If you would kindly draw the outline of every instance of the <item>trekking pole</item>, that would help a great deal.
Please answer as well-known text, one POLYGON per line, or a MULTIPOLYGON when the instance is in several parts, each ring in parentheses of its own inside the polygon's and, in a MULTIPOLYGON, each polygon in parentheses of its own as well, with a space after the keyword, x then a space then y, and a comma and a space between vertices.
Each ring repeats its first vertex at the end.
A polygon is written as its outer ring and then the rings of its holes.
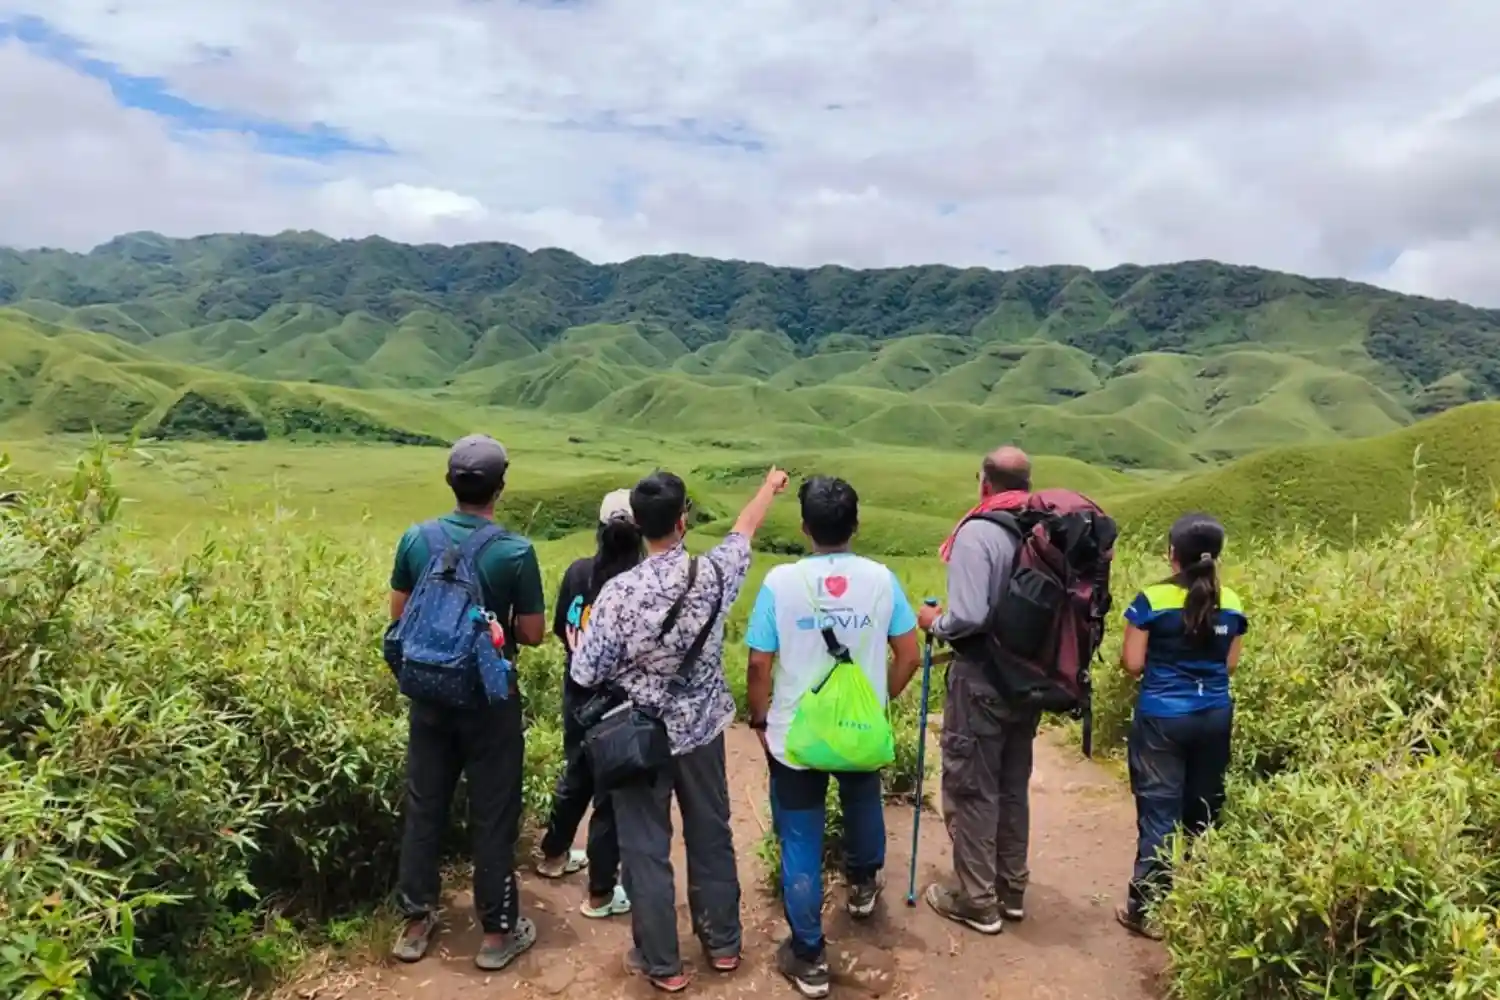
MULTIPOLYGON (((922 675, 917 767, 918 774, 916 787, 912 843, 909 878, 909 889, 906 899, 907 906, 916 906, 916 886, 918 849, 920 830, 920 822, 923 803, 923 784, 925 776, 925 733, 927 725, 930 683, 933 655, 933 634, 928 630, 925 638, 922 675)), ((935 598, 926 598, 923 603, 931 608, 937 606, 938 602, 935 598)))

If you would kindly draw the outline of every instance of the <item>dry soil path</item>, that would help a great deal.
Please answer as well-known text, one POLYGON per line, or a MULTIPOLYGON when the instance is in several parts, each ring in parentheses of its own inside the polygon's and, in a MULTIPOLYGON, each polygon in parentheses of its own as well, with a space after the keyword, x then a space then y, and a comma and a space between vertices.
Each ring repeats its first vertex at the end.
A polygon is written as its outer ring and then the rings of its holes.
MULTIPOLYGON (((1135 821, 1128 795, 1115 778, 1050 735, 1038 740, 1033 786, 1032 886, 1027 897, 1028 919, 995 938, 982 937, 937 917, 924 903, 909 909, 904 901, 910 853, 911 810, 888 808, 887 890, 874 920, 854 925, 840 909, 841 889, 830 888, 826 921, 837 998, 886 996, 903 1000, 932 996, 1018 1000, 1156 1000, 1163 957, 1160 947, 1125 934, 1111 916, 1131 863, 1135 821)), ((622 958, 629 940, 628 917, 600 923, 583 918, 576 909, 584 891, 582 874, 558 883, 524 874, 521 905, 539 925, 537 946, 504 973, 482 974, 470 964, 479 937, 466 890, 448 899, 447 926, 427 959, 413 966, 382 965, 343 972, 336 983, 298 991, 317 1000, 460 1000, 501 995, 517 997, 646 998, 662 995, 624 973, 622 958)), ((733 824, 743 889, 745 960, 739 972, 723 978, 706 970, 688 922, 680 840, 677 846, 678 917, 684 957, 696 966, 688 995, 713 998, 797 996, 773 968, 776 944, 787 931, 778 905, 768 894, 755 848, 768 822, 764 759, 752 733, 736 726, 729 734, 728 763, 734 810, 733 824)), ((938 815, 925 813, 918 862, 919 886, 950 871, 950 846, 938 815)))

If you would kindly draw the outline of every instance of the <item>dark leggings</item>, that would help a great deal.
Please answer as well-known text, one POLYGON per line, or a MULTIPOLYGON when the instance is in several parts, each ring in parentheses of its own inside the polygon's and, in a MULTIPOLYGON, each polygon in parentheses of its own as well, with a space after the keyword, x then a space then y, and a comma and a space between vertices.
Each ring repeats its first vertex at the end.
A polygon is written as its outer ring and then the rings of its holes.
POLYGON ((1135 716, 1129 738, 1128 758, 1131 787, 1136 801, 1138 821, 1138 844, 1133 876, 1129 889, 1129 905, 1134 914, 1155 901, 1170 887, 1170 874, 1160 849, 1179 823, 1189 838, 1195 838, 1216 821, 1224 800, 1225 776, 1230 759, 1233 708, 1225 707, 1174 717, 1135 716))

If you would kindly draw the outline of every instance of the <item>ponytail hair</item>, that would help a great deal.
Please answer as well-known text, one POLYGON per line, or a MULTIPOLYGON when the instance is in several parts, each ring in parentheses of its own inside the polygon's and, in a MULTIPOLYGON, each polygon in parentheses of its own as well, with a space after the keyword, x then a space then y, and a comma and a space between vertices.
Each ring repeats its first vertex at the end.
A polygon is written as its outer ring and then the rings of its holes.
POLYGON ((644 557, 643 537, 639 528, 629 517, 613 517, 599 525, 597 532, 597 547, 592 566, 589 585, 590 594, 596 596, 606 583, 615 576, 638 565, 644 557))
POLYGON ((1212 639, 1221 604, 1221 594, 1218 565, 1226 539, 1225 529, 1215 518, 1203 513, 1191 513, 1180 517, 1170 530, 1169 543, 1173 559, 1178 569, 1171 582, 1187 590, 1183 611, 1184 629, 1187 639, 1196 644, 1206 644, 1212 639))

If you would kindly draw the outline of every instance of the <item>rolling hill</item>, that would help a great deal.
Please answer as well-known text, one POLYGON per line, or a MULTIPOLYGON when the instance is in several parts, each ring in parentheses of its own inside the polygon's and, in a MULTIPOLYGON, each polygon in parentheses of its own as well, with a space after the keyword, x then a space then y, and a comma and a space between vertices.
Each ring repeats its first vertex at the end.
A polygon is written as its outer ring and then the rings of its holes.
POLYGON ((803 270, 672 255, 597 266, 558 249, 530 252, 504 244, 409 246, 376 238, 339 242, 314 233, 204 236, 183 241, 137 232, 86 253, 0 250, 2 421, 34 430, 139 428, 236 436, 322 433, 304 404, 330 411, 329 432, 430 438, 439 414, 495 406, 718 440, 745 436, 820 444, 924 445, 971 451, 1009 438, 1032 450, 1117 467, 1187 470, 1268 448, 1375 436, 1470 401, 1500 396, 1500 312, 1403 296, 1366 286, 1205 262, 1091 271, 1075 267, 1028 268, 1007 272, 934 266, 865 271, 834 267, 803 270))
POLYGON ((241 375, 167 362, 137 346, 107 336, 59 327, 13 311, 0 310, 0 426, 9 437, 97 431, 118 435, 137 431, 158 438, 214 438, 245 441, 306 437, 359 439, 394 443, 444 446, 463 430, 437 407, 420 399, 378 395, 333 387, 259 380, 241 375))
POLYGON ((1470 404, 1389 434, 1361 441, 1270 449, 1154 489, 1112 494, 1112 512, 1132 530, 1164 537, 1172 521, 1186 510, 1208 510, 1219 516, 1231 531, 1251 538, 1298 530, 1343 544, 1375 534, 1410 517, 1416 510, 1448 493, 1462 493, 1482 504, 1494 506, 1500 484, 1500 402, 1470 404))

